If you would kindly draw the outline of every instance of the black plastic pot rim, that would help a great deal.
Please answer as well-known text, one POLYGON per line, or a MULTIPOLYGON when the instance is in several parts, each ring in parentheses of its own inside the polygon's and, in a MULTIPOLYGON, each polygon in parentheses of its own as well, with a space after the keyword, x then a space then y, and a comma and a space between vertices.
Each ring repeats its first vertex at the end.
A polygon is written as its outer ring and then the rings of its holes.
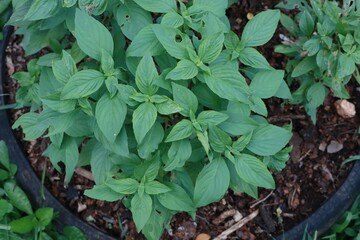
MULTIPOLYGON (((4 140, 8 145, 11 161, 18 166, 18 171, 16 179, 20 185, 28 195, 34 207, 52 207, 55 211, 59 213, 59 217, 54 221, 59 230, 68 225, 78 227, 87 235, 88 239, 99 240, 110 240, 115 239, 93 226, 79 218, 65 207, 45 188, 45 200, 40 196, 39 191, 41 187, 41 183, 24 154, 10 126, 8 115, 6 111, 0 111, 0 140, 4 140)), ((309 234, 313 234, 316 230, 320 235, 326 232, 341 216, 352 204, 360 192, 360 161, 356 161, 350 173, 347 178, 338 190, 318 209, 306 219, 291 229, 276 237, 277 240, 294 240, 301 239, 306 229, 309 234)), ((3 85, 6 80, 5 55, 5 49, 12 30, 9 26, 4 29, 4 39, 0 43, 0 106, 4 104, 3 92, 3 85)))

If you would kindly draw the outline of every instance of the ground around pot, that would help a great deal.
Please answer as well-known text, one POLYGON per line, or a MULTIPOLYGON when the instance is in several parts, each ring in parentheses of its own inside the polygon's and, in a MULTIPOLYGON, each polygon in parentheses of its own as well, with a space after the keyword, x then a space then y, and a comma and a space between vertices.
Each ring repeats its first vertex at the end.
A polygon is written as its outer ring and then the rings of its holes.
MULTIPOLYGON (((279 125, 292 122, 294 134, 291 143, 293 150, 286 168, 281 173, 274 173, 277 187, 273 190, 261 190, 258 201, 244 194, 236 194, 230 191, 226 195, 221 201, 199 209, 195 223, 188 214, 178 213, 172 221, 169 229, 163 235, 163 239, 195 239, 201 232, 215 237, 233 225, 240 215, 245 216, 259 209, 258 216, 228 237, 247 239, 269 239, 291 228, 315 211, 324 201, 328 199, 341 184, 351 168, 351 163, 340 169, 342 162, 350 156, 357 155, 360 143, 358 136, 359 118, 344 119, 337 115, 334 103, 336 99, 330 95, 318 112, 318 121, 316 127, 312 124, 304 109, 299 106, 293 106, 276 99, 267 100, 270 122, 279 125)), ((41 156, 42 152, 46 149, 48 141, 45 137, 37 141, 22 143, 33 167, 40 177, 45 167, 47 177, 44 185, 63 203, 85 220, 97 224, 111 234, 117 237, 126 235, 128 239, 143 239, 143 236, 136 233, 135 226, 131 219, 131 214, 120 201, 112 204, 87 198, 83 194, 83 190, 92 188, 93 183, 87 169, 79 169, 68 186, 63 186, 64 175, 57 172, 51 165, 48 159, 41 156)), ((241 1, 241 4, 235 5, 228 10, 228 14, 235 30, 240 33, 243 26, 251 16, 262 10, 274 7, 273 1, 241 1)), ((25 57, 20 44, 20 37, 14 35, 6 51, 7 57, 8 75, 26 69, 26 64, 33 56, 25 57)), ((284 68, 286 59, 281 55, 273 53, 273 47, 280 41, 277 33, 271 41, 261 49, 273 67, 278 68, 284 68)), ((355 83, 350 83, 348 90, 352 97, 349 101, 355 104, 360 112, 360 93, 355 83)), ((9 103, 13 103, 17 84, 9 77, 6 88, 10 94, 9 103)), ((27 109, 13 110, 13 121, 27 109)), ((22 138, 22 131, 17 131, 17 137, 22 138)))

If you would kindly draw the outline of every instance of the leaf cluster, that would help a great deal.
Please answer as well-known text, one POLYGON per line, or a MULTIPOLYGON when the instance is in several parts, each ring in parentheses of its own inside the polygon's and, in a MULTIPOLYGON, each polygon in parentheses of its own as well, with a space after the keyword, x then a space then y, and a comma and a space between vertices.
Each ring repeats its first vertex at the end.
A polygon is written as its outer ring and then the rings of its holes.
POLYGON ((349 94, 346 89, 346 85, 353 76, 360 84, 359 63, 360 65, 360 1, 356 0, 347 0, 342 2, 342 6, 339 6, 339 1, 329 1, 311 0, 309 5, 306 1, 287 1, 287 4, 281 3, 276 6, 290 10, 295 8, 299 8, 299 13, 292 18, 284 14, 281 15, 280 22, 288 30, 289 36, 283 36, 282 44, 275 47, 275 51, 291 57, 285 69, 289 72, 288 79, 290 84, 295 78, 299 84, 298 88, 293 94, 293 103, 304 103, 306 109, 315 124, 316 120, 316 109, 322 104, 330 89, 336 97, 343 98, 350 98, 349 94))
POLYGON ((359 222, 360 216, 360 196, 358 196, 349 210, 345 212, 337 223, 332 226, 329 232, 322 237, 322 239, 334 240, 351 239, 360 239, 360 220, 359 222))
POLYGON ((51 224, 52 221, 55 216, 53 208, 44 207, 34 211, 28 198, 25 192, 19 187, 14 179, 17 169, 15 164, 10 163, 8 150, 4 141, 0 141, 0 235, 1 239, 37 239, 52 240, 85 239, 85 237, 81 231, 74 227, 65 227, 63 231, 63 235, 58 233, 51 224))
POLYGON ((281 170, 288 159, 291 148, 285 148, 291 137, 291 125, 280 127, 268 123, 266 119, 268 113, 264 101, 273 96, 286 99, 292 97, 284 79, 284 71, 273 69, 267 61, 256 49, 270 40, 274 33, 280 17, 279 10, 269 10, 259 14, 249 21, 240 37, 230 30, 230 25, 225 13, 229 1, 207 0, 196 0, 187 2, 172 0, 96 0, 79 0, 55 1, 36 0, 23 3, 13 1, 14 13, 8 23, 18 26, 18 33, 24 34, 23 44, 27 54, 32 54, 47 46, 54 50, 29 63, 27 72, 17 73, 13 76, 21 86, 17 94, 17 101, 23 106, 30 106, 30 112, 23 115, 14 123, 13 128, 21 126, 27 140, 48 136, 51 142, 44 154, 49 157, 55 168, 60 171, 59 162, 65 163, 66 182, 70 181, 76 167, 90 165, 96 185, 84 193, 89 197, 109 201, 122 200, 130 209, 138 231, 142 231, 148 239, 158 239, 174 214, 184 211, 195 217, 196 209, 221 199, 229 188, 256 197, 258 187, 274 188, 275 184, 270 170, 281 170))

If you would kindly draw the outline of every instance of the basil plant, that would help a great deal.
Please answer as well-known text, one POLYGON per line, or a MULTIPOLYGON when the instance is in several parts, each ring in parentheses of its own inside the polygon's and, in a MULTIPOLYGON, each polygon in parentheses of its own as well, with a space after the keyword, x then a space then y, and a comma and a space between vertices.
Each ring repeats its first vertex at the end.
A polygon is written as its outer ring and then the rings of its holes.
POLYGON ((113 201, 122 200, 130 209, 138 231, 142 231, 148 239, 158 239, 176 212, 187 212, 196 218, 196 209, 221 199, 229 189, 257 197, 258 187, 275 188, 275 183, 270 170, 281 170, 288 159, 292 147, 286 147, 291 137, 291 125, 280 127, 268 123, 266 119, 268 113, 264 100, 271 97, 290 98, 291 94, 284 80, 284 71, 272 68, 267 61, 256 49, 270 40, 274 33, 280 17, 279 10, 268 10, 257 15, 249 21, 239 37, 230 30, 230 24, 225 12, 228 6, 228 0, 195 0, 191 1, 169 0, 75 0, 53 1, 41 0, 25 1, 13 0, 14 13, 8 23, 17 26, 17 33, 24 35, 22 44, 28 55, 42 51, 43 55, 28 62, 28 72, 18 72, 13 75, 20 85, 16 98, 19 107, 26 106, 30 111, 22 115, 14 124, 14 128, 22 127, 26 140, 49 137, 50 143, 45 152, 56 169, 65 171, 67 184, 71 179, 75 168, 90 165, 95 183, 94 189, 84 191, 86 196, 102 200, 113 201), (59 165, 60 161, 65 165, 63 170, 59 165))

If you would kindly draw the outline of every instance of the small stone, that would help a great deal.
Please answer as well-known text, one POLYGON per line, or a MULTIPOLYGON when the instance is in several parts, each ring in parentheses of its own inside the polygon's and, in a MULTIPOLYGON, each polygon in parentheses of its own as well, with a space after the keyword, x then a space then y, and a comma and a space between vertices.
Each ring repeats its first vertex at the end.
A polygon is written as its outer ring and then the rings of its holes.
POLYGON ((346 100, 337 100, 334 105, 335 105, 338 115, 342 117, 343 118, 351 118, 355 116, 356 114, 355 105, 352 103, 346 100))
POLYGON ((210 240, 211 238, 211 236, 205 233, 203 233, 199 234, 196 238, 196 240, 210 240))
POLYGON ((253 14, 249 12, 250 13, 246 13, 248 14, 246 15, 248 20, 250 20, 255 16, 253 14))
POLYGON ((234 221, 236 222, 240 221, 243 217, 241 213, 238 211, 236 211, 235 215, 233 217, 234 221))
POLYGON ((323 152, 325 151, 327 146, 326 142, 321 142, 318 149, 323 152))
POLYGON ((327 147, 327 152, 330 153, 334 153, 338 152, 343 149, 343 144, 340 143, 336 141, 332 140, 328 146, 327 147))
POLYGON ((77 212, 79 213, 87 209, 87 205, 86 204, 78 203, 77 212))

